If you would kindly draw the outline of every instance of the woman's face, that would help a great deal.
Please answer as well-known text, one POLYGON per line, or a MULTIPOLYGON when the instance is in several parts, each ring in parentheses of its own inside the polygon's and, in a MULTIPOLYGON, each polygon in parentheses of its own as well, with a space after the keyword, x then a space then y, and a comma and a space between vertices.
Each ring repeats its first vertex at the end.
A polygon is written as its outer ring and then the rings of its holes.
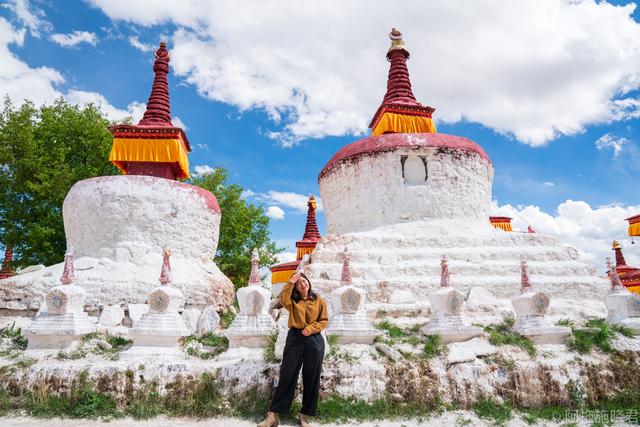
POLYGON ((309 288, 309 283, 307 279, 303 277, 300 277, 295 286, 297 291, 303 296, 307 296, 309 288))

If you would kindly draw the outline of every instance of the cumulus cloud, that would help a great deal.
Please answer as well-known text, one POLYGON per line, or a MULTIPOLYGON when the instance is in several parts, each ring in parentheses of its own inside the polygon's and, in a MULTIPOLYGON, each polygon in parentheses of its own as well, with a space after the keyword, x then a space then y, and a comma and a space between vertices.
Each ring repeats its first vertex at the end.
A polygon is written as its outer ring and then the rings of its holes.
POLYGON ((297 254, 294 252, 282 252, 278 254, 276 254, 276 256, 279 264, 280 263, 291 262, 296 260, 297 254))
MULTIPOLYGON (((586 261, 597 266, 600 271, 604 270, 604 261, 606 257, 612 257, 613 253, 611 249, 612 241, 617 240, 624 244, 630 242, 627 232, 627 223, 625 219, 640 212, 640 205, 630 206, 612 205, 593 207, 583 201, 567 200, 559 205, 553 214, 546 213, 537 206, 526 206, 498 205, 494 200, 493 213, 497 215, 512 216, 514 229, 526 231, 528 225, 533 226, 537 232, 556 236, 562 243, 578 249, 582 254, 586 261)), ((624 254, 628 263, 640 267, 640 259, 639 252, 634 246, 626 245, 624 254)))
MULTIPOLYGON (((268 201, 268 202, 278 204, 292 209, 298 213, 307 213, 308 208, 307 204, 309 199, 308 195, 291 192, 282 192, 270 190, 265 194, 263 193, 259 196, 268 201)), ((323 211, 321 198, 316 197, 317 207, 317 211, 323 211)))
POLYGON ((95 46, 97 42, 97 38, 95 33, 84 31, 75 30, 71 33, 67 34, 62 34, 58 33, 51 35, 51 39, 56 43, 64 47, 73 47, 78 45, 82 43, 86 43, 95 46))
POLYGON ((603 150, 609 148, 613 148, 614 152, 614 158, 618 156, 621 153, 623 145, 624 145, 630 142, 628 139, 621 137, 616 137, 608 133, 598 139, 595 143, 596 147, 600 150, 603 150))
POLYGON ((268 206, 266 210, 266 215, 270 218, 276 220, 283 220, 285 217, 285 213, 283 209, 277 206, 268 206))
POLYGON ((143 52, 153 52, 155 48, 153 45, 141 42, 137 36, 132 36, 128 38, 129 44, 135 48, 143 52))
POLYGON ((10 0, 2 6, 5 7, 12 11, 19 23, 28 30, 31 35, 38 38, 40 35, 40 29, 51 30, 52 26, 45 18, 45 15, 43 11, 30 5, 28 0, 10 0))
POLYGON ((210 166, 206 165, 196 165, 193 170, 194 170, 193 175, 198 176, 214 173, 216 169, 210 166))
POLYGON ((383 96, 388 66, 384 55, 389 44, 386 34, 394 24, 405 33, 405 42, 412 55, 409 65, 415 94, 421 102, 436 107, 435 119, 446 122, 474 121, 533 146, 544 144, 560 135, 575 135, 591 124, 638 117, 640 101, 627 94, 640 87, 640 26, 632 17, 635 5, 615 6, 606 2, 524 0, 512 3, 489 0, 460 3, 443 1, 425 2, 414 0, 399 4, 380 0, 363 3, 332 0, 314 3, 263 1, 251 4, 250 12, 245 2, 161 1, 89 0, 111 18, 145 26, 172 24, 178 25, 173 37, 172 64, 177 75, 196 87, 201 96, 236 106, 239 110, 262 109, 274 123, 266 134, 289 146, 304 138, 363 134, 383 96))

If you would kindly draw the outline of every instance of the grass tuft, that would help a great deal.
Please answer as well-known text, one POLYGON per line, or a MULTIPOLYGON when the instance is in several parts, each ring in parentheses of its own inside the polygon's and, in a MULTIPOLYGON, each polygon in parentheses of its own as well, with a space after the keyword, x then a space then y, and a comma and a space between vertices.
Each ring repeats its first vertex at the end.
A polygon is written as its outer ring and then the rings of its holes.
POLYGON ((481 396, 472 406, 473 410, 479 418, 492 420, 498 424, 504 424, 512 418, 512 409, 509 401, 505 401, 501 403, 487 397, 481 396))
POLYGON ((280 361, 275 354, 275 347, 278 335, 278 331, 274 331, 267 339, 266 346, 264 350, 264 355, 265 361, 272 363, 276 363, 280 361))
POLYGON ((429 335, 426 339, 421 356, 426 359, 429 359, 442 354, 443 348, 441 341, 441 337, 438 335, 429 335))
POLYGON ((585 324, 586 327, 597 329, 597 332, 590 332, 577 329, 575 324, 567 325, 571 327, 572 331, 572 336, 568 339, 566 344, 569 349, 582 354, 588 353, 597 348, 606 353, 612 353, 614 350, 612 344, 613 339, 617 333, 621 334, 628 337, 633 335, 630 329, 623 326, 611 325, 606 323, 604 319, 590 319, 585 324))
POLYGON ((513 345, 521 348, 527 352, 530 356, 534 356, 536 353, 536 348, 533 342, 529 339, 519 334, 513 330, 514 320, 509 317, 498 324, 492 324, 483 328, 489 335, 489 342, 493 345, 497 346, 508 345, 513 345))

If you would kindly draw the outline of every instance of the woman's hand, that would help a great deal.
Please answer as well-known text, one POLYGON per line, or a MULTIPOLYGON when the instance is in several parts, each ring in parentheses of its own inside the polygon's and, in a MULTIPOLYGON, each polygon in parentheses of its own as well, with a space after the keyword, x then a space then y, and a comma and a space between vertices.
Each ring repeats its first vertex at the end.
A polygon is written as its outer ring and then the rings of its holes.
POLYGON ((300 273, 297 273, 293 274, 289 281, 289 283, 294 284, 296 284, 300 278, 300 273))
POLYGON ((305 328, 304 330, 303 328, 302 334, 305 336, 309 336, 311 333, 305 328))

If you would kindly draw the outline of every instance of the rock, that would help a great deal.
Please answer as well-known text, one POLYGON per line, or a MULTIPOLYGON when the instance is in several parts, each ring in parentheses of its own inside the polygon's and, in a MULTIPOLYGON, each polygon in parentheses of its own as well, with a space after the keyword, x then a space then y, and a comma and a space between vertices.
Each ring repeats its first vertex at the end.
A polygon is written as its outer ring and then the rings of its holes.
POLYGON ((145 314, 149 311, 149 304, 128 304, 128 314, 133 326, 135 326, 136 322, 145 314))
POLYGON ((111 305, 104 308, 100 316, 99 323, 100 325, 108 327, 112 327, 120 325, 124 319, 125 314, 123 309, 118 305, 111 305))
POLYGON ((220 317, 217 312, 215 306, 207 306, 202 312, 199 317, 197 321, 196 327, 196 331, 197 335, 203 335, 210 332, 214 332, 219 326, 220 321, 220 317))
MULTIPOLYGON (((286 343, 286 339, 288 332, 288 324, 289 314, 286 309, 282 309, 279 316, 277 321, 277 325, 278 333, 275 345, 274 354, 278 360, 282 360, 284 349, 286 343)), ((325 355, 329 352, 327 344, 325 347, 325 355)))
POLYGON ((38 271, 42 270, 46 267, 45 266, 41 264, 37 264, 39 265, 33 265, 17 270, 16 275, 20 275, 38 271))
POLYGON ((470 288, 466 304, 469 309, 474 310, 479 309, 494 312, 500 304, 499 300, 488 290, 482 287, 475 286, 470 288))
POLYGON ((416 299, 410 291, 402 290, 395 290, 389 298, 389 303, 394 304, 411 304, 416 302, 416 299))
POLYGON ((105 340, 99 339, 95 341, 95 344, 102 349, 107 350, 108 350, 112 349, 112 345, 105 340))
POLYGON ((202 311, 196 308, 188 308, 183 311, 182 316, 184 322, 187 327, 191 333, 195 333, 197 329, 197 324, 202 311))
POLYGON ((379 343, 375 345, 376 350, 377 350, 394 362, 399 362, 403 358, 401 354, 399 352, 385 344, 379 343))
POLYGON ((469 347, 468 343, 464 342, 455 342, 448 345, 447 364, 451 364, 458 363, 468 362, 472 361, 476 359, 476 355, 472 348, 469 347))

